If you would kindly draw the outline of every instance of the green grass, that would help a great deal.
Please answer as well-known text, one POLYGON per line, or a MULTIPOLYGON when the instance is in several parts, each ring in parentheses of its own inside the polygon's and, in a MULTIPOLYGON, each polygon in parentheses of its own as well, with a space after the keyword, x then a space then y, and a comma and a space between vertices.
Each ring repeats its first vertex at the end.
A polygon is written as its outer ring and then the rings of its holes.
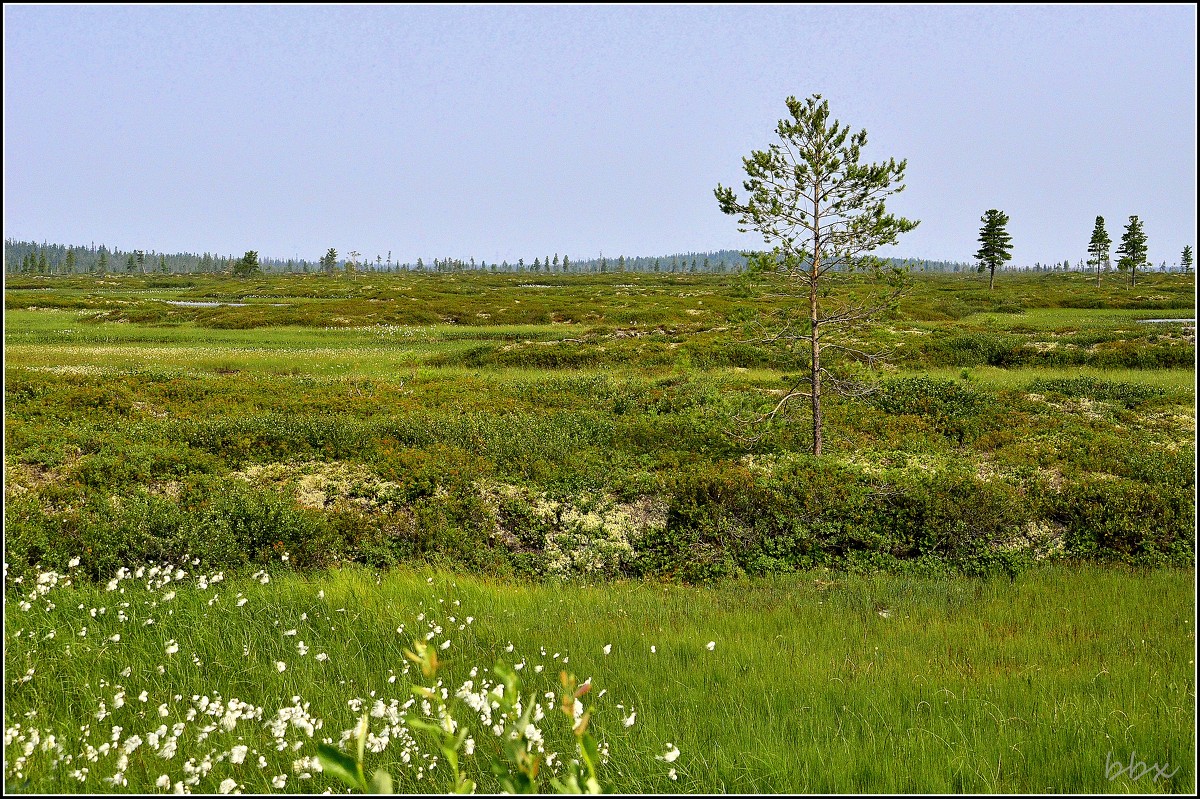
MULTIPOLYGON (((1071 368, 1033 367, 1001 368, 986 365, 967 369, 969 382, 1007 390, 1021 390, 1033 380, 1039 378, 1060 378, 1091 377, 1112 382, 1136 384, 1164 389, 1193 402, 1195 393, 1195 369, 1165 369, 1147 370, 1125 369, 1104 369, 1084 366, 1071 368)), ((900 373, 906 376, 926 375, 933 378, 961 380, 963 369, 940 367, 900 373)))
MULTIPOLYGON (((594 681, 594 731, 610 748, 604 783, 619 792, 786 792, 821 793, 1193 791, 1195 783, 1194 571, 1145 572, 1058 567, 1035 570, 1010 581, 846 576, 827 571, 699 589, 639 582, 590 587, 499 582, 437 572, 395 571, 382 576, 352 569, 307 577, 277 573, 267 586, 242 577, 199 588, 192 578, 147 590, 146 580, 127 579, 110 593, 102 585, 58 586, 23 610, 18 598, 6 603, 6 786, 9 790, 106 792, 118 761, 112 752, 86 763, 84 749, 183 722, 178 755, 162 759, 147 742, 130 754, 122 790, 152 792, 160 774, 182 781, 184 760, 211 755, 216 764, 191 790, 212 792, 229 777, 247 791, 269 791, 271 776, 288 774, 287 791, 340 788, 321 774, 301 781, 292 762, 355 725, 351 699, 406 702, 410 680, 402 650, 439 624, 431 644, 451 640, 440 675, 451 690, 498 660, 524 663, 525 694, 555 690, 560 668, 594 681), (221 718, 185 719, 193 695, 263 707, 263 717, 203 736, 201 726, 221 718), (297 695, 324 724, 311 739, 294 727, 283 738, 301 749, 279 751, 264 724, 297 695), (1108 755, 1168 765, 1172 779, 1107 780, 1104 765, 1108 755), (18 759, 34 728, 58 744, 18 759), (681 750, 673 782, 659 756, 670 742, 681 750), (250 747, 245 764, 220 760, 237 743, 250 747), (84 764, 91 770, 82 782, 68 775, 84 764), (633 727, 620 723, 635 710, 633 727), (165 654, 172 639, 180 652, 165 654)), ((418 780, 416 766, 401 762, 402 737, 367 758, 368 768, 387 767, 403 790, 444 791, 445 774, 418 780)), ((548 707, 547 749, 569 753, 570 738, 548 707)), ((477 727, 474 736, 482 752, 491 734, 477 727)), ((467 774, 490 785, 473 760, 467 774)))

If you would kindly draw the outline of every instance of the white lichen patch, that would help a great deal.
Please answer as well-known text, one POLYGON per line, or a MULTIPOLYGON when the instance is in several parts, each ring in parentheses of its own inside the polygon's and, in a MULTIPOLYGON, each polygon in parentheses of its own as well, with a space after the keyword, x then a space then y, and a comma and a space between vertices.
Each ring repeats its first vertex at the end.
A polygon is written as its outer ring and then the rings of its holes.
POLYGON ((1043 520, 1032 520, 1007 539, 998 544, 1000 551, 1027 551, 1037 560, 1042 560, 1060 555, 1065 551, 1065 527, 1043 520))
POLYGON ((520 531, 505 528, 501 506, 505 503, 515 503, 526 509, 539 530, 541 551, 545 559, 543 565, 546 575, 562 578, 616 573, 633 555, 635 542, 652 530, 660 530, 666 526, 666 504, 660 499, 645 497, 631 503, 621 503, 604 494, 558 499, 520 487, 501 483, 480 485, 481 496, 493 510, 497 519, 496 535, 509 546, 518 547, 521 542, 520 531))
POLYGON ((367 511, 383 509, 392 504, 401 487, 396 484, 380 479, 364 465, 344 462, 311 461, 295 464, 277 463, 251 466, 240 472, 234 472, 232 476, 245 480, 253 485, 280 488, 293 492, 298 504, 306 508, 324 509, 339 503, 358 506, 367 511))

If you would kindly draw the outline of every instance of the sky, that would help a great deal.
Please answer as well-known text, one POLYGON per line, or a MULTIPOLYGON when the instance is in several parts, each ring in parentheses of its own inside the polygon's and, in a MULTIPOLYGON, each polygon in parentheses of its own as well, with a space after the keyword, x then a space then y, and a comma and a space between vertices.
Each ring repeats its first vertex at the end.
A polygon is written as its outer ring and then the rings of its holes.
POLYGON ((880 255, 973 261, 983 214, 994 207, 1009 215, 1015 265, 1084 259, 1096 216, 1103 216, 1115 251, 1130 214, 1143 221, 1151 263, 1174 262, 1196 239, 1197 10, 1193 5, 1013 6, 42 6, 3 6, 3 225, 5 238, 149 250, 317 259, 329 248, 403 262, 443 257, 517 261, 560 252, 576 259, 763 247, 719 209, 712 190, 718 183, 741 189, 743 157, 772 143, 788 96, 823 95, 833 118, 869 133, 864 160, 907 159, 906 189, 889 200, 887 209, 921 223, 880 255))

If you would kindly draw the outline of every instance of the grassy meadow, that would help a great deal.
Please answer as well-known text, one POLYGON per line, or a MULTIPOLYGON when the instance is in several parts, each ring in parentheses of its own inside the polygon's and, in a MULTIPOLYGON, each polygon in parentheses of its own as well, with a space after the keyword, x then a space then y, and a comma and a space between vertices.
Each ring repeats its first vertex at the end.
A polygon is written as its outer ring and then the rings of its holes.
MULTIPOLYGON (((560 769, 574 742, 553 701, 561 669, 593 681, 593 730, 605 755, 602 783, 618 792, 1190 792, 1193 786, 1195 681, 1192 571, 1046 567, 1010 580, 877 576, 786 576, 704 588, 625 581, 599 586, 529 584, 403 569, 381 574, 359 569, 268 579, 129 577, 113 586, 59 583, 6 609, 6 787, 11 790, 91 792, 181 790, 201 792, 345 789, 311 766, 317 740, 346 743, 362 708, 372 708, 367 767, 389 769, 403 791, 446 792, 451 778, 429 742, 410 733, 399 719, 412 703, 408 686, 423 680, 402 652, 427 636, 448 663, 437 675, 452 696, 485 687, 497 659, 521 669, 523 695, 546 706, 540 743, 560 769), (1164 767, 1170 778, 1108 776, 1105 762, 1132 758, 1164 767)), ((463 704, 457 716, 471 731, 476 755, 464 759, 464 770, 485 791, 497 789, 481 762, 496 734, 463 704)))
MULTIPOLYGON (((1195 785, 1195 277, 1150 273, 1136 285, 1074 274, 1003 275, 991 293, 983 276, 917 274, 896 309, 846 341, 889 354, 870 395, 826 398, 825 456, 814 459, 804 410, 764 428, 739 423, 772 406, 804 363, 803 353, 764 342, 757 324, 787 311, 769 278, 621 273, 601 275, 490 274, 228 277, 206 276, 8 277, 5 288, 5 788, 33 792, 315 792, 345 788, 316 767, 315 745, 325 739, 347 749, 361 710, 372 710, 366 769, 388 768, 402 791, 446 791, 452 778, 434 743, 403 723, 406 711, 439 721, 408 689, 423 679, 403 651, 426 639, 448 663, 437 674, 477 753, 462 764, 482 792, 498 788, 483 762, 498 740, 485 708, 498 661, 518 664, 528 701, 542 704, 530 748, 542 747, 545 776, 560 772, 575 743, 554 698, 560 669, 593 679, 593 730, 602 747, 604 785, 619 792, 1191 792, 1195 785), (1164 770, 1111 776, 1132 758, 1164 770)), ((856 364, 830 355, 833 369, 858 376, 856 364)), ((844 291, 865 296, 872 284, 855 278, 844 291)))

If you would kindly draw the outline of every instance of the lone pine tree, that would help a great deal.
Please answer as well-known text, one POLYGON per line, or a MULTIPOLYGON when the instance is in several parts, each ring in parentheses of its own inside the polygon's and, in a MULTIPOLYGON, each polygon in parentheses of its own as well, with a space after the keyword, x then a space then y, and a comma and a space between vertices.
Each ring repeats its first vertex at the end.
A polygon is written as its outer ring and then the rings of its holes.
POLYGON ((989 290, 993 289, 995 270, 1011 259, 1011 238, 1005 227, 1009 221, 1009 216, 996 209, 989 209, 981 219, 983 223, 979 236, 980 248, 974 257, 979 261, 979 271, 989 270, 989 290))
POLYGON ((1123 233, 1121 243, 1117 251, 1119 257, 1117 265, 1120 270, 1130 272, 1131 287, 1136 285, 1136 273, 1138 268, 1147 266, 1147 239, 1138 215, 1132 215, 1123 233))
POLYGON ((1097 287, 1101 284, 1101 266, 1109 260, 1109 251, 1111 240, 1106 231, 1103 216, 1097 216, 1091 239, 1088 247, 1089 263, 1095 265, 1097 281, 1097 287))
POLYGON ((828 294, 828 282, 837 273, 845 274, 861 268, 882 274, 882 262, 869 254, 878 247, 895 243, 899 234, 913 230, 919 222, 887 214, 883 200, 902 190, 906 160, 860 164, 861 150, 868 138, 865 129, 851 136, 849 127, 829 118, 828 102, 816 93, 802 102, 791 96, 786 102, 791 118, 779 120, 775 130, 780 140, 742 160, 747 177, 742 186, 750 195, 743 203, 731 188, 718 185, 714 191, 722 212, 738 217, 739 231, 756 230, 773 249, 755 257, 755 268, 780 274, 800 290, 783 294, 798 301, 788 311, 795 319, 783 318, 764 339, 799 351, 808 350, 807 372, 796 379, 772 410, 752 421, 759 423, 771 420, 795 398, 808 398, 811 404, 813 455, 822 455, 822 379, 826 377, 834 390, 849 388, 851 384, 829 374, 821 359, 823 345, 872 364, 877 356, 840 344, 822 340, 830 328, 859 328, 893 303, 899 292, 897 271, 883 275, 890 290, 883 296, 872 296, 866 301, 848 299, 837 304, 828 294), (809 391, 799 390, 807 382, 809 391))

